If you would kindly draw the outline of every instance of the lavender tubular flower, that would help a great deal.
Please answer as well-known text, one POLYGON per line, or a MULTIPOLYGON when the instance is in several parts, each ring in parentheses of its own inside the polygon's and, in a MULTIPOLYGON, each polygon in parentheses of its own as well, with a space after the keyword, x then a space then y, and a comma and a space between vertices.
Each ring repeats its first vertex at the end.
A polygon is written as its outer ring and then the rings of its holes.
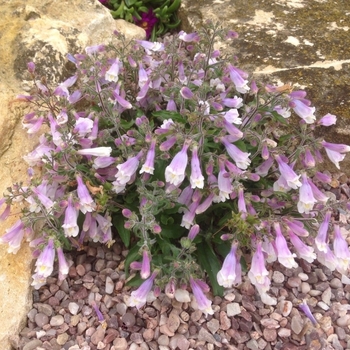
POLYGON ((95 148, 90 148, 82 149, 77 151, 77 154, 90 156, 103 157, 109 157, 112 151, 112 148, 110 147, 97 147, 95 148))
POLYGON ((45 278, 51 275, 51 274, 53 270, 53 266, 55 255, 54 244, 53 239, 49 239, 48 243, 47 244, 38 258, 36 262, 36 265, 35 272, 39 275, 45 278))
POLYGON ((227 152, 234 161, 239 168, 245 170, 247 169, 251 162, 249 158, 250 153, 244 152, 242 151, 236 146, 227 141, 227 139, 223 137, 221 140, 225 147, 227 152))
POLYGON ((143 256, 141 268, 140 275, 142 279, 147 279, 150 275, 150 267, 151 269, 150 261, 150 257, 149 253, 145 248, 143 251, 143 256))
POLYGON ((79 227, 77 223, 78 217, 78 210, 76 209, 71 195, 70 195, 68 199, 68 204, 65 213, 64 223, 62 227, 67 238, 68 237, 76 237, 79 233, 79 227))
POLYGON ((91 212, 95 210, 96 206, 96 205, 89 192, 80 175, 77 175, 76 178, 78 186, 77 187, 77 192, 79 199, 79 206, 82 213, 86 214, 86 212, 91 212))
POLYGON ((156 140, 152 140, 150 147, 147 154, 145 163, 142 166, 140 170, 140 173, 144 173, 153 174, 154 170, 155 151, 156 140))
POLYGON ((198 305, 198 309, 200 310, 206 315, 210 314, 211 316, 214 312, 211 306, 212 302, 205 296, 199 282, 191 277, 190 279, 190 283, 192 290, 193 293, 198 305))
POLYGON ((281 231, 280 224, 278 223, 274 223, 274 227, 276 234, 276 241, 275 239, 277 253, 278 261, 283 265, 288 268, 294 268, 298 267, 298 265, 293 258, 297 255, 291 253, 287 245, 286 239, 284 237, 281 231))
POLYGON ((1 237, 0 238, 0 243, 6 243, 9 245, 8 249, 8 253, 11 253, 16 254, 20 248, 24 235, 24 225, 22 221, 18 220, 14 225, 5 231, 6 233, 1 237))
POLYGON ((319 228, 318 233, 315 239, 315 243, 318 250, 325 253, 327 252, 327 246, 328 248, 327 241, 328 238, 327 233, 331 216, 331 212, 328 211, 325 215, 325 217, 319 228))
POLYGON ((138 289, 132 292, 130 298, 128 302, 128 306, 133 307, 131 306, 136 306, 138 310, 139 309, 143 306, 145 305, 148 293, 150 292, 153 286, 154 280, 158 273, 156 270, 146 281, 144 281, 138 289))
POLYGON ((345 275, 347 274, 350 264, 350 252, 349 247, 346 241, 342 235, 340 229, 339 225, 334 225, 334 243, 333 241, 334 253, 336 258, 338 262, 337 266, 337 270, 341 273, 345 275))
POLYGON ((237 276, 236 275, 236 264, 239 264, 236 253, 237 249, 238 243, 233 243, 231 246, 230 252, 229 253, 226 257, 224 261, 221 269, 217 274, 217 278, 218 284, 226 288, 231 288, 234 283, 235 285, 237 276))
POLYGON ((299 307, 310 320, 314 326, 318 323, 317 321, 311 312, 311 311, 308 305, 306 300, 304 299, 302 303, 299 306, 299 307))
POLYGON ((185 170, 187 166, 188 160, 187 150, 189 146, 186 142, 183 146, 182 150, 178 153, 177 153, 169 165, 169 166, 166 167, 165 172, 165 178, 167 182, 176 186, 181 184, 183 181, 185 177, 185 170))
POLYGON ((309 214, 317 200, 314 198, 312 189, 308 181, 308 177, 304 172, 302 175, 302 184, 300 188, 299 193, 298 209, 299 213, 302 213, 309 214))
POLYGON ((199 158, 198 157, 198 148, 194 147, 192 151, 191 168, 191 174, 190 179, 191 187, 194 188, 201 188, 201 190, 204 186, 204 178, 201 171, 199 158))
POLYGON ((278 164, 279 170, 281 174, 286 181, 289 187, 296 189, 302 185, 300 181, 299 182, 300 175, 297 175, 294 171, 288 164, 283 161, 279 155, 275 157, 278 164))
POLYGON ((65 257, 63 251, 61 247, 57 247, 56 252, 57 250, 57 254, 59 266, 59 280, 63 280, 67 277, 69 270, 69 266, 65 257))

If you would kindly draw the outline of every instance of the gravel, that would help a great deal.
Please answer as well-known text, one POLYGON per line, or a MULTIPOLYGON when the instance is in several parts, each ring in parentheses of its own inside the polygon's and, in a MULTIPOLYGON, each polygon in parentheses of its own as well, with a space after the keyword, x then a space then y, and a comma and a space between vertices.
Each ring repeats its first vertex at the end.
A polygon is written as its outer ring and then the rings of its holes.
POLYGON ((312 264, 298 259, 299 268, 292 270, 288 270, 277 262, 269 266, 270 276, 272 281, 270 294, 277 299, 277 306, 268 306, 263 303, 248 278, 237 288, 227 290, 223 297, 212 296, 214 314, 207 317, 191 303, 190 294, 184 292, 180 295, 184 302, 179 302, 162 294, 157 298, 150 298, 147 304, 139 310, 127 307, 126 302, 132 289, 125 286, 124 260, 127 252, 118 241, 110 248, 91 243, 84 249, 71 256, 72 263, 67 280, 59 281, 56 276, 48 278, 48 284, 37 291, 33 291, 33 308, 28 312, 26 325, 13 341, 13 348, 21 350, 187 350, 193 349, 264 350, 334 350, 350 349, 350 285, 343 284, 339 273, 317 263, 312 264), (299 308, 299 303, 305 299, 318 323, 315 327, 299 308), (104 318, 99 320, 91 302, 96 303, 104 318))

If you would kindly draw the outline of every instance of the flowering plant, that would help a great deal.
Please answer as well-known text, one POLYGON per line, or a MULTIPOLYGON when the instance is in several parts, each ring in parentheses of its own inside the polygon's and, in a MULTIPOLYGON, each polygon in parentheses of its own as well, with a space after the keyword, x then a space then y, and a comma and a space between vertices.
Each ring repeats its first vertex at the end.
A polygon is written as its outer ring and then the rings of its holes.
POLYGON ((334 225, 333 241, 329 246, 331 210, 340 210, 340 204, 332 202, 318 187, 319 183, 329 183, 332 178, 314 168, 322 159, 323 149, 336 168, 350 150, 348 145, 330 143, 313 135, 314 127, 335 125, 336 117, 330 113, 317 120, 304 91, 293 91, 291 86, 259 85, 249 79, 248 74, 226 60, 214 45, 215 39, 233 41, 238 35, 231 31, 226 33, 216 25, 209 24, 199 33, 188 34, 182 31, 178 35, 165 37, 161 42, 135 41, 128 43, 117 33, 118 45, 87 47, 84 54, 69 55, 68 59, 76 65, 76 73, 55 88, 36 76, 34 63, 27 64, 37 93, 18 97, 34 106, 34 111, 24 116, 23 125, 30 134, 38 132, 43 124, 47 126, 38 146, 24 158, 30 166, 41 168, 41 176, 36 176, 30 167, 28 184, 14 184, 0 202, 5 207, 0 219, 8 217, 12 203, 22 204, 22 217, 0 240, 9 244, 9 251, 16 253, 24 236, 30 238, 37 261, 32 285, 39 289, 53 271, 56 249, 60 279, 66 278, 69 269, 63 250, 72 248, 81 249, 90 240, 111 246, 118 234, 129 251, 125 263, 126 273, 134 272, 129 284, 141 286, 131 294, 129 306, 142 307, 155 284, 156 295, 163 288, 168 297, 189 302, 187 286, 191 287, 200 309, 212 314, 211 302, 204 294, 209 291, 208 280, 214 294, 241 283, 243 256, 253 255, 247 276, 256 287, 263 301, 269 305, 277 302, 269 295, 270 277, 266 264, 276 260, 289 269, 298 266, 298 258, 311 262, 316 259, 331 269, 336 269, 345 276, 349 268, 350 252, 339 226, 334 225))
POLYGON ((146 30, 146 39, 151 38, 152 41, 179 26, 181 21, 177 16, 177 11, 181 5, 181 0, 103 0, 99 0, 103 5, 110 9, 114 19, 124 19, 129 22, 132 22, 146 30))

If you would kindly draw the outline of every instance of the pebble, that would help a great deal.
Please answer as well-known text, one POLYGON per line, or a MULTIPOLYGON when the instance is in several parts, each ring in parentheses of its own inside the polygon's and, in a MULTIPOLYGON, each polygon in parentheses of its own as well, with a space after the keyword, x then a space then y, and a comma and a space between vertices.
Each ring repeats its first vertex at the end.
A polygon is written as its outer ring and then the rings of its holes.
POLYGON ((272 275, 272 278, 273 282, 280 284, 284 283, 285 277, 280 271, 274 271, 272 275))
POLYGON ((241 313, 241 309, 239 304, 237 303, 230 303, 228 304, 227 305, 227 316, 230 317, 235 316, 241 313))
POLYGON ((101 341, 104 339, 105 335, 105 329, 101 326, 99 326, 96 331, 92 334, 91 338, 91 342, 95 345, 96 345, 101 341))
POLYGON ((280 328, 277 333, 278 333, 278 336, 284 338, 290 337, 291 335, 291 329, 285 328, 280 328))
POLYGON ((157 341, 159 345, 168 346, 169 344, 169 337, 167 335, 161 334, 163 335, 160 335, 157 341))
POLYGON ((246 344, 246 347, 252 350, 259 350, 259 346, 257 341, 254 339, 249 340, 246 344))
POLYGON ((286 286, 290 288, 296 288, 300 286, 301 282, 301 281, 300 277, 291 277, 289 278, 288 278, 286 286))
POLYGON ((38 339, 32 339, 34 340, 30 340, 27 344, 24 345, 22 350, 35 350, 43 344, 43 342, 38 339))
POLYGON ((57 337, 57 344, 62 345, 66 344, 67 340, 68 342, 69 336, 65 331, 65 333, 59 334, 57 337))
POLYGON ((116 338, 113 342, 114 350, 127 350, 128 348, 128 344, 126 339, 124 338, 116 338))
POLYGON ((322 294, 321 298, 324 303, 328 305, 330 305, 331 301, 332 291, 331 293, 331 289, 329 286, 322 294))
POLYGON ((46 314, 42 313, 38 313, 34 316, 34 320, 38 327, 42 327, 47 324, 49 323, 49 318, 46 314))
POLYGON ((330 282, 330 287, 336 289, 344 288, 343 287, 343 285, 340 279, 338 278, 333 278, 330 282))
POLYGON ((42 313, 50 317, 53 313, 53 309, 50 305, 46 304, 38 303, 39 304, 35 304, 35 306, 40 314, 41 313, 42 313))
POLYGON ((301 271, 298 275, 298 276, 303 282, 308 281, 309 277, 308 275, 302 272, 301 271))
POLYGON ((208 330, 213 334, 214 334, 219 330, 220 326, 220 324, 218 320, 213 318, 214 319, 212 319, 208 322, 207 323, 208 330))
POLYGON ((64 322, 64 317, 61 315, 57 315, 53 316, 50 320, 50 324, 52 327, 56 327, 61 326, 64 322))
POLYGON ((311 288, 310 284, 306 282, 302 282, 301 285, 301 292, 305 294, 308 294, 310 292, 311 288))
POLYGON ((291 329, 295 334, 299 334, 302 330, 303 326, 303 320, 300 315, 294 315, 291 320, 291 329))
POLYGON ((276 329, 266 328, 265 328, 263 332, 263 335, 264 339, 268 342, 274 342, 276 340, 277 336, 277 334, 276 329))
POLYGON ((105 292, 108 294, 112 294, 114 290, 114 283, 112 279, 108 276, 106 277, 105 292))
POLYGON ((79 310, 79 306, 78 304, 74 302, 70 302, 68 305, 68 308, 70 312, 72 315, 76 315, 77 314, 79 310))
POLYGON ((346 315, 340 317, 336 320, 336 324, 340 327, 345 327, 349 325, 350 325, 350 314, 346 314, 346 315))
POLYGON ((288 316, 291 313, 293 305, 291 301, 286 300, 279 302, 277 306, 278 308, 278 309, 284 317, 288 316))
POLYGON ((200 341, 204 341, 213 344, 217 343, 216 342, 215 338, 204 328, 201 328, 199 332, 198 333, 198 340, 200 341))

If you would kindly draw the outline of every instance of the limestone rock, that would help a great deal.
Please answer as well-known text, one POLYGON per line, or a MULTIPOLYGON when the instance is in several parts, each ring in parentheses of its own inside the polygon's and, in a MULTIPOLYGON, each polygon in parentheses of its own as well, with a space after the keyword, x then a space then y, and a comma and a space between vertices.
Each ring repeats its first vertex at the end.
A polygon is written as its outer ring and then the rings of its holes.
MULTIPOLYGON (((1 39, 0 64, 0 199, 8 186, 9 188, 14 182, 27 181, 27 166, 21 158, 32 150, 37 142, 37 136, 29 137, 21 126, 21 118, 31 110, 14 100, 16 96, 29 90, 31 86, 27 72, 27 62, 34 61, 39 73, 48 77, 52 83, 60 81, 70 75, 71 67, 65 57, 67 53, 76 53, 91 45, 110 42, 114 30, 121 32, 129 39, 134 38, 145 39, 145 30, 120 20, 116 23, 107 9, 96 0, 63 0, 59 1, 43 0, 29 0, 24 2, 20 0, 0 0, 0 35, 1 39)), ((32 292, 30 287, 32 266, 31 252, 28 246, 24 244, 16 255, 8 254, 6 245, 0 245, 0 319, 7 322, 0 322, 0 337, 1 349, 11 350, 10 339, 20 331, 31 307, 32 292)), ((0 222, 1 236, 19 217, 14 215, 4 222, 0 222)))
MULTIPOLYGON (((199 29, 209 19, 220 23, 239 34, 239 38, 233 41, 230 47, 226 47, 219 43, 218 47, 223 47, 226 55, 238 58, 237 65, 251 74, 253 73, 254 79, 265 82, 279 84, 291 83, 297 88, 306 89, 308 97, 316 108, 316 117, 319 118, 328 113, 337 115, 338 119, 336 126, 319 129, 317 136, 324 137, 326 141, 349 144, 350 126, 349 122, 350 114, 350 87, 348 83, 350 74, 350 46, 343 43, 348 42, 350 26, 350 2, 343 1, 341 6, 334 6, 333 2, 321 1, 303 1, 275 0, 264 2, 252 0, 224 0, 220 1, 204 0, 198 1, 182 0, 179 15, 182 21, 182 29, 189 33, 199 29)), ((340 165, 343 172, 350 174, 350 156, 348 155, 340 165)), ((323 166, 334 174, 338 170, 332 163, 327 161, 323 166)))

